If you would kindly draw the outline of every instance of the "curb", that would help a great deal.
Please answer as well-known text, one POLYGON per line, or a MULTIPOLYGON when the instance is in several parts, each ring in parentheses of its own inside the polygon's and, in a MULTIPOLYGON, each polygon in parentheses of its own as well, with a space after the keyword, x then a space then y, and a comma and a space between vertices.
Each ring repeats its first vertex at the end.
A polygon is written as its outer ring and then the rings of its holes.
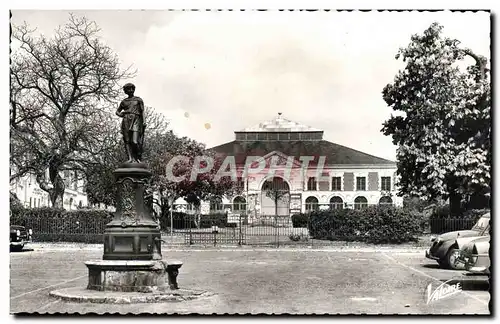
POLYGON ((129 293, 105 291, 98 291, 77 287, 73 287, 52 291, 48 294, 63 301, 80 303, 119 304, 148 303, 171 302, 179 302, 192 300, 200 298, 214 296, 215 294, 205 291, 199 291, 184 289, 180 289, 174 292, 148 293, 133 292, 129 293))
MULTIPOLYGON (((195 245, 189 246, 168 246, 162 246, 162 251, 189 251, 196 252, 200 251, 241 252, 266 251, 267 252, 305 252, 309 251, 324 252, 377 252, 406 253, 423 253, 429 247, 416 247, 376 246, 372 247, 360 246, 304 246, 300 247, 286 246, 275 247, 257 246, 221 246, 219 247, 195 245)), ((27 246, 27 249, 41 252, 46 251, 66 251, 70 250, 75 251, 103 251, 103 246, 99 244, 83 245, 85 244, 41 244, 43 243, 36 244, 34 243, 27 246)))

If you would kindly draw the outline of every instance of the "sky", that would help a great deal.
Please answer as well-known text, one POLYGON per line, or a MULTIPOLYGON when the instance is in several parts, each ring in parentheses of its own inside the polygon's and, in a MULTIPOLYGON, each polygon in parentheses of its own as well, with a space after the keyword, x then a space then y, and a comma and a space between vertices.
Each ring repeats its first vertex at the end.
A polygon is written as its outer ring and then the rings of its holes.
MULTIPOLYGON (((396 160, 396 149, 391 139, 381 134, 382 123, 390 117, 392 111, 382 99, 382 90, 404 65, 394 58, 399 48, 408 45, 411 35, 423 32, 433 21, 444 25, 444 35, 461 41, 463 45, 484 56, 490 57, 490 26, 489 13, 413 12, 331 12, 228 11, 218 12, 142 11, 118 10, 110 11, 71 11, 95 21, 101 28, 101 39, 118 54, 123 68, 132 65, 138 72, 132 81, 136 86, 136 94, 144 100, 145 104, 164 114, 170 123, 169 127, 177 134, 190 137, 211 147, 234 140, 234 131, 275 118, 280 111, 285 118, 324 130, 324 139, 379 157, 396 160)), ((13 10, 11 22, 15 24, 26 22, 48 37, 56 27, 67 22, 69 11, 35 11, 13 10)))

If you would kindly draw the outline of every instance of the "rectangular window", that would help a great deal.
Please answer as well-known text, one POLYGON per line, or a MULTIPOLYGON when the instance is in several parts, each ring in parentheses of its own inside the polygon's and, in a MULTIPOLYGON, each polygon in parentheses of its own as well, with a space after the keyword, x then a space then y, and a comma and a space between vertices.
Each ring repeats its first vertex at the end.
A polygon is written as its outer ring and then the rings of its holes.
POLYGON ((311 134, 309 133, 301 133, 300 138, 301 136, 301 140, 310 140, 311 138, 311 134))
POLYGON ((268 133, 267 136, 268 134, 268 138, 266 139, 271 140, 277 140, 278 138, 278 134, 276 133, 268 133))
POLYGON ((235 184, 236 188, 243 190, 245 185, 244 179, 241 177, 237 177, 236 183, 235 184))
POLYGON ((332 191, 341 191, 342 178, 340 177, 333 177, 332 180, 332 191))
POLYGON ((265 133, 258 133, 257 136, 257 140, 259 140, 263 141, 267 140, 267 134, 265 133))
POLYGON ((381 177, 381 190, 384 191, 391 191, 391 177, 381 177))
POLYGON ((74 171, 74 177, 73 182, 74 180, 73 186, 73 188, 76 192, 78 189, 78 175, 76 171, 74 171))
POLYGON ((31 209, 32 205, 32 199, 30 196, 29 201, 29 206, 31 209))
POLYGON ((316 191, 317 189, 317 182, 315 177, 312 177, 308 179, 307 188, 307 190, 312 191, 316 191))
POLYGON ((356 177, 356 190, 361 191, 365 191, 366 189, 366 177, 356 177))
POLYGON ((70 174, 69 170, 65 170, 63 174, 64 182, 66 188, 70 187, 70 174))
POLYGON ((278 133, 278 140, 289 140, 289 133, 278 133))
POLYGON ((299 140, 299 133, 290 133, 289 136, 290 140, 299 140))
POLYGON ((253 133, 247 133, 247 140, 256 140, 257 138, 257 134, 253 133))

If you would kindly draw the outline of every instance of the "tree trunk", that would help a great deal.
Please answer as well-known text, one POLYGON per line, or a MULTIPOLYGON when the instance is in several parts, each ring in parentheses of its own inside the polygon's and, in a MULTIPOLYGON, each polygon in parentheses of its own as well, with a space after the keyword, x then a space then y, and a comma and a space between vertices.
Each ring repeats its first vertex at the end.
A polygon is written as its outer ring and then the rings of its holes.
POLYGON ((52 164, 49 168, 49 177, 53 187, 49 192, 49 196, 53 207, 58 208, 63 208, 63 200, 65 188, 65 185, 63 180, 59 173, 59 168, 52 164))
POLYGON ((450 194, 449 199, 450 211, 450 215, 451 217, 455 217, 460 216, 460 215, 462 212, 461 204, 462 198, 463 197, 459 194, 455 192, 451 193, 450 194))
POLYGON ((50 202, 53 208, 63 208, 63 200, 65 189, 65 185, 63 180, 59 173, 59 169, 60 165, 55 163, 49 165, 49 180, 53 187, 49 187, 45 174, 45 172, 40 171, 36 176, 37 182, 40 188, 41 189, 48 193, 50 202))

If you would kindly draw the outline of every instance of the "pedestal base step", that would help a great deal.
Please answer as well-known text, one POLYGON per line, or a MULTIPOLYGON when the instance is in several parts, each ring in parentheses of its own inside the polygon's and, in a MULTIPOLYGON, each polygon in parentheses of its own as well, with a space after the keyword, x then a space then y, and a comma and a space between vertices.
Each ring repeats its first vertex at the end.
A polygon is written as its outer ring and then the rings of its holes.
POLYGON ((177 278, 182 262, 178 261, 156 260, 148 261, 132 261, 110 260, 85 261, 89 271, 89 278, 87 289, 101 291, 154 293, 158 291, 165 291, 168 289, 174 290, 179 289, 177 281, 177 278))
POLYGON ((72 287, 51 291, 50 296, 69 302, 92 303, 126 304, 137 303, 179 302, 186 301, 200 298, 213 296, 214 294, 206 291, 198 290, 181 289, 173 290, 159 291, 151 293, 129 292, 103 291, 90 290, 82 287, 72 287))

